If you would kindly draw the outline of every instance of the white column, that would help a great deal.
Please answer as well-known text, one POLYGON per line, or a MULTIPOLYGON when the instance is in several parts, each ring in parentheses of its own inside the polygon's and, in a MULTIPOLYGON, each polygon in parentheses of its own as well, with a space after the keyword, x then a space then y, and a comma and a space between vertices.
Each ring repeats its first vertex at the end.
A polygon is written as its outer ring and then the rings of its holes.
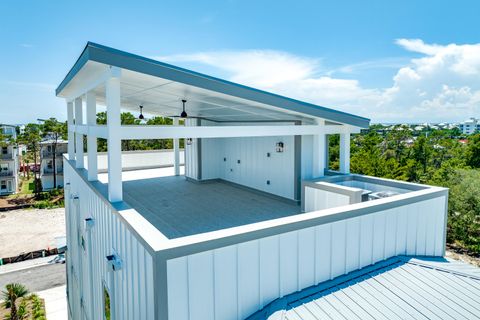
MULTIPOLYGON (((78 134, 78 130, 76 130, 75 135, 75 152, 76 164, 76 168, 84 168, 84 161, 83 140, 83 134, 79 133, 78 134)), ((75 125, 82 125, 83 123, 82 97, 81 99, 81 97, 75 99, 75 125)))
MULTIPOLYGON (((325 163, 326 143, 325 135, 323 132, 319 132, 319 133, 313 136, 313 163, 312 174, 314 178, 324 176, 325 163)), ((324 125, 324 120, 318 121, 318 125, 324 125)))
POLYGON ((339 165, 339 169, 341 173, 350 173, 350 132, 346 132, 348 133, 344 133, 340 134, 340 146, 339 165))
POLYGON ((120 135, 121 131, 120 94, 120 78, 111 76, 106 82, 106 94, 107 116, 108 148, 108 194, 110 202, 122 201, 122 172, 121 149, 121 140, 120 135))
MULTIPOLYGON (((174 160, 174 171, 176 176, 180 175, 180 158, 179 143, 179 139, 173 139, 174 160)), ((178 117, 174 117, 176 118, 173 118, 173 124, 174 126, 178 126, 179 125, 179 121, 178 117)))
MULTIPOLYGON (((88 181, 94 181, 98 180, 97 152, 97 140, 96 136, 89 133, 87 136, 88 168, 88 181)), ((96 97, 94 92, 91 91, 86 94, 86 105, 87 125, 92 126, 96 126, 96 97)))
POLYGON ((67 116, 68 136, 68 156, 69 160, 73 160, 75 157, 75 140, 74 135, 75 135, 74 131, 71 131, 70 127, 74 124, 73 120, 74 116, 73 106, 73 102, 67 102, 67 116))

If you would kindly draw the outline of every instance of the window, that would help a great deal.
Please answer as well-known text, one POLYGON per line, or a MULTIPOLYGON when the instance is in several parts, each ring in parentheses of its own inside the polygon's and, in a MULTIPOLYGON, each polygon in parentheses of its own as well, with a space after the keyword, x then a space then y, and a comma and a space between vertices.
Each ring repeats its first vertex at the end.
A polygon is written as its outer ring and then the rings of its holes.
POLYGON ((109 320, 111 319, 110 298, 108 290, 104 283, 103 290, 104 314, 104 318, 105 320, 109 320))
POLYGON ((8 148, 6 147, 2 147, 2 154, 7 154, 8 152, 8 148))
POLYGON ((48 169, 52 169, 53 167, 53 161, 51 160, 47 162, 47 167, 48 169))
POLYGON ((7 185, 6 180, 2 180, 0 183, 0 190, 5 190, 7 189, 7 185))

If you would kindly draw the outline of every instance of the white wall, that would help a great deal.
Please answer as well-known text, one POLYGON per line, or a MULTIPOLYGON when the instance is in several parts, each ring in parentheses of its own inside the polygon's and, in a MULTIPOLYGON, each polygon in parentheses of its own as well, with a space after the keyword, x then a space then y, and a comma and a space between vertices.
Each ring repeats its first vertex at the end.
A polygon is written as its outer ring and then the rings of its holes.
MULTIPOLYGON (((145 151, 126 151, 122 152, 122 168, 127 170, 130 169, 136 169, 144 167, 145 168, 152 167, 173 166, 174 161, 174 157, 173 150, 149 150, 145 151)), ((99 153, 97 159, 98 170, 105 171, 108 167, 108 162, 107 153, 99 153)), ((184 151, 180 149, 180 163, 184 165, 184 151)), ((88 160, 86 154, 84 158, 86 168, 88 168, 88 160)))
POLYGON ((65 190, 67 239, 67 269, 68 289, 70 305, 74 319, 84 319, 83 314, 88 319, 101 319, 103 315, 103 282, 107 285, 110 291, 111 305, 115 314, 111 319, 154 319, 154 301, 153 258, 143 244, 113 209, 90 188, 69 164, 65 161, 65 179, 72 185, 65 190), (123 261, 123 269, 112 273, 107 271, 106 256, 112 254, 114 250, 123 261), (91 232, 91 243, 89 237, 89 232, 85 231, 84 220, 88 217, 93 217, 95 224, 91 232), (87 250, 82 249, 80 240, 83 235, 87 250), (71 194, 80 197, 78 202, 71 200, 71 194), (80 304, 80 299, 83 295, 84 303, 83 312, 80 304), (93 285, 93 297, 90 292, 90 285, 93 285), (93 318, 90 314, 93 307, 93 318))
POLYGON ((307 212, 320 210, 342 206, 351 204, 351 197, 347 195, 336 192, 331 192, 326 190, 314 188, 305 185, 304 193, 305 191, 304 204, 304 211, 307 212))
POLYGON ((167 262, 168 278, 168 296, 169 318, 178 320, 213 319, 243 319, 275 299, 396 255, 416 255, 439 256, 443 254, 444 237, 445 195, 440 197, 357 217, 286 233, 173 259, 167 262))
MULTIPOLYGON (((41 181, 43 190, 48 190, 53 189, 54 186, 53 181, 53 172, 52 174, 46 175, 42 175, 41 177, 41 181)), ((64 185, 64 178, 63 173, 57 173, 56 180, 57 186, 63 187, 64 185)))
MULTIPOLYGON (((198 151, 199 139, 192 139, 191 144, 187 144, 187 137, 186 137, 184 146, 185 148, 185 176, 189 178, 197 180, 199 179, 200 171, 201 170, 198 165, 199 163, 198 155, 198 151)), ((185 126, 196 126, 198 121, 195 119, 185 119, 185 126)))
POLYGON ((294 170, 295 166, 294 136, 286 136, 284 137, 265 137, 231 138, 202 139, 201 163, 202 167, 202 180, 214 179, 218 178, 290 199, 295 199, 295 174, 294 170), (277 142, 283 142, 285 147, 284 152, 281 153, 275 152, 275 146, 277 142), (266 184, 268 179, 271 184, 266 184), (270 158, 266 155, 270 152, 270 158))

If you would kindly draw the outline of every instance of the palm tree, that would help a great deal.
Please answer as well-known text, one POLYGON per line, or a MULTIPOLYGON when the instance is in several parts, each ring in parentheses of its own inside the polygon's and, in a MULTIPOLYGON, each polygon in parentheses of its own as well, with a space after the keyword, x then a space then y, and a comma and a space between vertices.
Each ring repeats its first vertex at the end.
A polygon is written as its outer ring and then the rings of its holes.
POLYGON ((28 289, 24 285, 17 283, 6 284, 5 288, 6 290, 2 292, 2 298, 4 301, 4 305, 6 308, 10 308, 10 320, 20 320, 17 313, 16 300, 19 298, 25 297, 28 293, 28 289))

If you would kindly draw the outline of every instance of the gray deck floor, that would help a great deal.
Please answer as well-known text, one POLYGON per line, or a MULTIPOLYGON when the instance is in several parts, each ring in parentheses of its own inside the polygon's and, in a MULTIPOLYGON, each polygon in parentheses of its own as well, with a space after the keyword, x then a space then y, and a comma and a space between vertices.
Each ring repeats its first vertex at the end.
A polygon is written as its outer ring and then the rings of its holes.
POLYGON ((174 238, 223 229, 297 214, 301 212, 301 206, 242 188, 225 182, 217 181, 200 184, 188 181, 182 176, 168 176, 148 179, 123 181, 124 195, 124 200, 141 214, 168 238, 174 238))

